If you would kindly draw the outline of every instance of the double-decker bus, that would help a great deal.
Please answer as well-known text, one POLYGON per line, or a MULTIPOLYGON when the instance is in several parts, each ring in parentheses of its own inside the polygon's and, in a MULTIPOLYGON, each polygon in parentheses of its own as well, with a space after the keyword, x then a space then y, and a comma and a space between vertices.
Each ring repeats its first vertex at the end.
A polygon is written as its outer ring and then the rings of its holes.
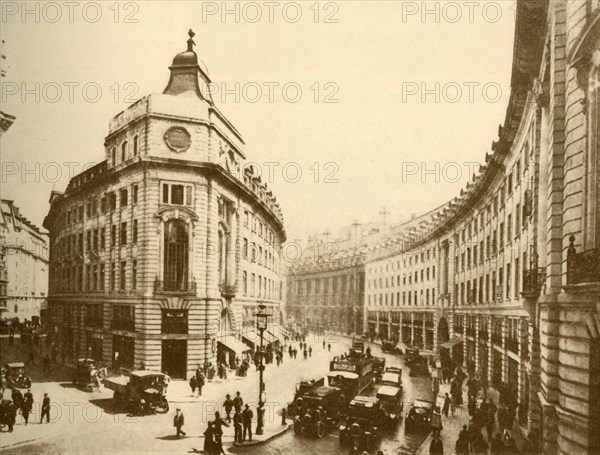
POLYGON ((375 381, 376 373, 375 369, 376 361, 373 357, 365 356, 355 356, 346 358, 336 357, 330 362, 330 371, 328 375, 328 380, 329 386, 341 388, 347 402, 358 395, 364 395, 371 389, 375 381))

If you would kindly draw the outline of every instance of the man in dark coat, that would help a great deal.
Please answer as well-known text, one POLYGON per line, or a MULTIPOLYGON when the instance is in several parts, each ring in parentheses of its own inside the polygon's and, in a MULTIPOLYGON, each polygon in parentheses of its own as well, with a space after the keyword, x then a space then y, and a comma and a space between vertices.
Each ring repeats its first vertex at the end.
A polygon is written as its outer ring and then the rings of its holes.
POLYGON ((203 371, 198 367, 197 371, 196 372, 196 379, 199 397, 202 396, 202 389, 205 384, 205 376, 203 371))
POLYGON ((181 435, 186 436, 186 434, 182 429, 182 428, 184 424, 184 416, 182 413, 180 408, 176 408, 176 415, 175 413, 173 424, 176 429, 176 436, 180 438, 181 435))
POLYGON ((13 429, 16 419, 17 408, 15 406, 12 400, 8 400, 8 402, 5 409, 6 417, 6 422, 8 426, 9 432, 13 433, 13 429))
POLYGON ((34 399, 30 389, 25 393, 21 408, 21 412, 26 426, 28 422, 29 415, 33 407, 34 399))
POLYGON ((239 391, 237 393, 236 391, 236 396, 233 400, 233 404, 236 412, 240 412, 242 411, 242 407, 244 402, 239 391))
POLYGON ((40 425, 43 421, 45 415, 46 418, 46 422, 49 423, 50 421, 50 398, 47 393, 44 393, 44 396, 42 404, 41 412, 40 425))
MULTIPOLYGON (((231 411, 233 410, 234 406, 234 402, 231 398, 230 394, 226 394, 226 398, 224 402, 223 401, 223 406, 225 410, 228 422, 231 422, 231 411)), ((236 408, 236 412, 239 412, 238 408, 237 410, 236 408)), ((241 409, 241 404, 240 407, 241 409)))
POLYGON ((435 432, 432 440, 430 446, 430 455, 443 455, 443 444, 441 440, 438 432, 435 432))
POLYGON ((248 404, 246 404, 243 413, 243 440, 246 440, 246 436, 248 435, 248 439, 252 442, 252 433, 251 424, 252 426, 253 413, 248 404))
POLYGON ((208 426, 204 433, 205 440, 204 441, 204 450, 205 454, 209 455, 213 455, 215 452, 214 429, 214 425, 212 421, 208 422, 208 426))
POLYGON ((233 418, 234 428, 234 442, 235 444, 244 442, 243 441, 242 429, 243 427, 243 417, 241 412, 240 411, 236 411, 233 418))

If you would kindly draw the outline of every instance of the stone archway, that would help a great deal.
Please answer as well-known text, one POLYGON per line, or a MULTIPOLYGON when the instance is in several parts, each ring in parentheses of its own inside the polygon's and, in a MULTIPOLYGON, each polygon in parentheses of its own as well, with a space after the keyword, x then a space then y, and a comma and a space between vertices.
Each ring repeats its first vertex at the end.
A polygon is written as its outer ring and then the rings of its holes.
POLYGON ((439 321, 438 320, 437 335, 437 342, 438 346, 443 343, 449 341, 449 329, 447 321, 445 317, 441 317, 439 321))

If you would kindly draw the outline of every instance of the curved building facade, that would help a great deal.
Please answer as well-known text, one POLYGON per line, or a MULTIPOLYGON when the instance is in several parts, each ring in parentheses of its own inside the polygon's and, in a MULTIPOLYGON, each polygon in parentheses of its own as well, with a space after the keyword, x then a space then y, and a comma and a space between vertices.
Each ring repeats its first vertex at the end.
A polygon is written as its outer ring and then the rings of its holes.
POLYGON ((252 320, 257 304, 270 306, 275 321, 279 320, 281 244, 285 241, 282 213, 274 196, 246 162, 243 139, 238 131, 215 106, 207 89, 211 79, 194 51, 191 32, 187 51, 178 54, 170 67, 170 79, 162 94, 151 94, 139 100, 111 120, 105 143, 105 160, 73 178, 64 193, 52 193, 50 210, 43 225, 50 231, 50 275, 49 310, 54 329, 52 339, 67 359, 86 355, 130 369, 142 363, 148 368, 165 371, 175 377, 184 377, 206 361, 214 360, 220 349, 239 349, 242 328, 252 320))
POLYGON ((598 1, 524 1, 518 0, 510 101, 503 126, 478 174, 461 193, 416 229, 393 238, 371 251, 366 263, 365 317, 369 334, 439 352, 443 365, 463 365, 503 391, 518 403, 519 423, 525 428, 541 430, 544 454, 597 453, 600 449, 600 434, 593 430, 600 415, 600 226, 598 141, 600 136, 599 119, 600 11, 598 1))

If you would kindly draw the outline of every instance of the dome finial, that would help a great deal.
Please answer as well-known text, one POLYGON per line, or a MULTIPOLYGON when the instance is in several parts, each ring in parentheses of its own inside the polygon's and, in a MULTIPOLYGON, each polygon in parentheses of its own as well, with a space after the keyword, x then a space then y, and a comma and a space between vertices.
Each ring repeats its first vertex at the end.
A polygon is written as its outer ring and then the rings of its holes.
POLYGON ((195 44, 194 40, 193 42, 193 36, 194 38, 195 34, 191 28, 188 32, 189 37, 190 37, 187 41, 187 46, 188 44, 187 51, 189 52, 193 52, 193 47, 195 44))

